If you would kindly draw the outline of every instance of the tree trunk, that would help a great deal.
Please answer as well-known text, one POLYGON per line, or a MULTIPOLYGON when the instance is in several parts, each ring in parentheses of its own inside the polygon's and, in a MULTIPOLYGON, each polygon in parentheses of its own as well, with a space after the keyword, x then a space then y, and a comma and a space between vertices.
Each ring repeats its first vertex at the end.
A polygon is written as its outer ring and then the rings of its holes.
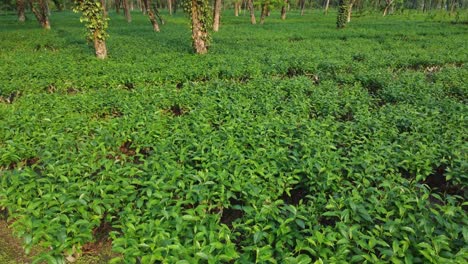
POLYGON ((337 28, 344 28, 346 25, 347 18, 349 5, 349 0, 340 0, 339 2, 337 20, 337 28))
POLYGON ((288 0, 285 0, 284 3, 284 4, 281 9, 281 19, 284 20, 286 19, 286 8, 288 4, 288 0))
POLYGON ((46 0, 33 0, 29 3, 31 4, 31 9, 35 16, 37 20, 41 25, 44 29, 50 29, 50 22, 49 22, 47 6, 46 0), (37 5, 33 4, 37 2, 37 5))
POLYGON ((265 3, 264 5, 263 3, 262 8, 260 22, 260 24, 264 24, 264 21, 266 16, 268 12, 268 7, 265 3))
POLYGON ((239 2, 235 2, 234 5, 234 13, 237 18, 239 15, 239 11, 241 3, 239 2))
POLYGON ((130 9, 129 3, 128 0, 123 0, 123 5, 125 16, 128 23, 129 21, 129 24, 132 20, 130 9))
POLYGON ((253 0, 248 0, 248 7, 250 11, 250 16, 251 24, 256 24, 255 12, 253 4, 253 0))
POLYGON ((17 0, 17 9, 18 21, 20 22, 24 22, 26 18, 25 15, 25 0, 17 0))
POLYGON ((108 14, 106 0, 100 0, 102 9, 103 9, 103 13, 106 18, 108 14))
POLYGON ((153 29, 156 32, 160 32, 159 24, 158 23, 155 16, 153 8, 151 4, 151 0, 143 0, 144 5, 151 23, 152 23, 153 29))
POLYGON ((172 15, 172 0, 167 0, 167 6, 169 14, 170 15, 172 15))
POLYGON ((383 16, 386 16, 388 13, 388 11, 390 7, 393 3, 393 0, 386 0, 386 4, 383 14, 383 16))
POLYGON ((217 32, 219 30, 220 22, 220 16, 222 5, 222 1, 220 0, 214 0, 213 20, 213 31, 217 32))
POLYGON ((300 0, 301 15, 302 17, 304 15, 305 7, 305 0, 300 0))
POLYGON ((457 0, 453 0, 451 4, 450 11, 450 15, 454 14, 457 6, 457 0))
POLYGON ((328 14, 328 12, 330 0, 326 0, 326 3, 324 13, 327 14, 328 14))
POLYGON ((116 13, 119 14, 120 14, 120 12, 121 0, 115 0, 115 5, 116 13))
POLYGON ((100 39, 95 36, 94 38, 94 42, 95 54, 98 59, 105 59, 107 56, 107 50, 105 41, 100 39))
POLYGON ((208 42, 207 44, 208 37, 207 26, 205 23, 203 8, 207 7, 200 6, 198 0, 191 0, 191 14, 192 30, 192 34, 193 48, 197 54, 206 54, 208 49, 208 42))
MULTIPOLYGON (((98 59, 103 59, 107 58, 107 50, 105 41, 102 37, 100 38, 99 36, 102 36, 104 32, 96 30, 93 35, 93 39, 95 51, 95 54, 98 59)), ((102 5, 101 5, 102 13, 102 21, 106 21, 107 14, 105 5, 102 5)), ((101 0, 101 4, 104 3, 105 4, 105 0, 101 0)))
POLYGON ((351 0, 349 4, 347 15, 347 22, 348 24, 351 20, 352 10, 354 4, 356 0, 351 0))

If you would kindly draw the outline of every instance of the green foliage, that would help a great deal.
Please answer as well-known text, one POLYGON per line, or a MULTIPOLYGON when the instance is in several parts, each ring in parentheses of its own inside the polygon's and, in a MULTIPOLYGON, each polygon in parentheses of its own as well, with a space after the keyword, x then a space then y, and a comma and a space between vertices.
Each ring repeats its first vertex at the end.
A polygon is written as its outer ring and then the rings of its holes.
POLYGON ((347 22, 347 16, 349 11, 350 5, 350 0, 340 0, 339 3, 338 7, 337 24, 337 28, 343 28, 346 26, 347 22))
POLYGON ((87 34, 86 34, 88 41, 92 42, 96 39, 104 40, 109 36, 106 32, 108 25, 108 18, 106 17, 100 1, 98 0, 75 0, 75 5, 73 9, 74 12, 81 12, 82 15, 79 22, 84 22, 87 29, 87 34))
POLYGON ((424 21, 424 16, 391 16, 376 22, 377 17, 356 17, 354 27, 342 32, 334 29, 335 17, 316 14, 306 17, 292 11, 285 22, 274 16, 265 27, 251 27, 245 18, 226 15, 208 56, 194 56, 186 39, 186 18, 178 14, 168 19, 165 31, 156 37, 148 26, 145 16, 135 14, 131 26, 120 16, 113 16, 109 30, 113 37, 108 44, 114 55, 106 61, 95 61, 80 41, 77 14, 66 13, 53 15, 57 25, 50 33, 38 29, 32 20, 20 26, 12 16, 0 17, 0 33, 6 38, 0 44, 0 116, 0 208, 6 207, 17 235, 21 236, 27 249, 39 244, 49 250, 40 259, 53 263, 61 261, 64 255, 80 252, 85 244, 110 236, 115 251, 121 255, 113 263, 322 263, 464 263, 468 256, 468 221, 466 216, 467 158, 466 128, 468 56, 464 49, 466 26, 444 22, 424 21))
POLYGON ((212 13, 212 9, 209 0, 184 0, 182 3, 184 11, 188 14, 190 21, 191 28, 193 31, 193 24, 192 17, 194 11, 197 12, 196 17, 198 18, 200 25, 200 30, 205 33, 207 33, 202 36, 203 42, 204 40, 208 48, 211 42, 211 36, 210 32, 212 28, 213 20, 212 13))

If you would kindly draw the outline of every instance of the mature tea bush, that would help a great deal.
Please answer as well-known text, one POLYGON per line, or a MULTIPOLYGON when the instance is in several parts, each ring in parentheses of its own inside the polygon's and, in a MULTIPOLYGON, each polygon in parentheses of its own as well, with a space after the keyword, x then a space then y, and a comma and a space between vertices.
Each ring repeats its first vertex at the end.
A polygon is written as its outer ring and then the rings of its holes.
POLYGON ((302 17, 291 11, 286 22, 272 16, 263 27, 253 27, 242 17, 224 16, 223 27, 214 36, 210 53, 204 56, 192 55, 187 24, 182 14, 169 17, 164 31, 155 36, 142 15, 134 14, 132 23, 110 13, 108 47, 111 55, 107 61, 95 60, 82 39, 78 15, 65 12, 53 14, 54 28, 47 33, 37 28, 33 21, 17 25, 13 15, 0 17, 2 41, 0 45, 0 148, 0 208, 7 210, 15 232, 24 239, 26 251, 36 244, 48 249, 38 258, 52 263, 70 255, 76 256, 98 239, 111 239, 113 249, 124 263, 254 263, 368 262, 445 263, 463 263, 468 257, 467 245, 468 235, 466 211, 467 163, 466 77, 468 73, 465 26, 446 22, 424 21, 424 17, 393 16, 382 19, 370 16, 355 18, 346 30, 335 30, 335 17, 315 14, 302 17))

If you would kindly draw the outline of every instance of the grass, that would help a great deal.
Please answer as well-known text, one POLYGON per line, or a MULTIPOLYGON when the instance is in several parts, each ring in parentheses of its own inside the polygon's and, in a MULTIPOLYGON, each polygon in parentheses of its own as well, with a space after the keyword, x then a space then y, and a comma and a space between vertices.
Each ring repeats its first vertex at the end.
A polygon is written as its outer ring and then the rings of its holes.
MULTIPOLYGON (((466 204, 467 60, 466 45, 467 27, 448 16, 407 13, 383 18, 379 15, 357 15, 345 30, 336 30, 334 13, 327 16, 317 12, 303 16, 291 11, 284 22, 275 11, 264 25, 249 25, 247 16, 236 17, 225 11, 220 32, 214 34, 209 54, 202 56, 192 55, 188 22, 181 13, 169 18, 160 33, 154 33, 146 17, 134 12, 132 24, 111 12, 108 46, 110 57, 105 61, 96 60, 84 40, 84 31, 76 13, 52 13, 52 30, 43 32, 32 19, 20 25, 13 14, 1 16, 0 78, 0 207, 7 208, 12 228, 23 239, 26 250, 41 247, 36 259, 53 263, 65 257, 84 255, 78 261, 142 263, 187 261, 198 263, 308 263, 317 261, 362 263, 366 261, 425 263, 429 262, 462 263, 468 258, 466 204)), ((19 260, 13 249, 0 254, 2 262, 19 260)))

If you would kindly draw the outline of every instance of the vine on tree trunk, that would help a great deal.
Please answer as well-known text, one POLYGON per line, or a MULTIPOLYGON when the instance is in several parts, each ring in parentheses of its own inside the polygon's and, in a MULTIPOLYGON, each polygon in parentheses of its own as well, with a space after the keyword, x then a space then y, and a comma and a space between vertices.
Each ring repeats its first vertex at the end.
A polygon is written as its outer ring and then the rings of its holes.
POLYGON ((108 36, 106 32, 108 25, 108 19, 105 13, 104 8, 99 0, 75 0, 74 12, 81 12, 80 22, 84 22, 87 29, 86 37, 89 42, 93 42, 95 49, 97 58, 103 58, 107 57, 107 52, 106 48, 105 41, 108 36))
POLYGON ((202 54, 206 53, 211 41, 211 38, 209 33, 209 29, 212 25, 212 11, 208 0, 185 0, 183 4, 184 10, 189 15, 191 20, 192 38, 192 44, 194 49, 196 53, 202 54))
POLYGON ((348 12, 349 8, 350 0, 340 0, 339 3, 337 19, 337 28, 344 28, 346 25, 348 16, 348 12))

